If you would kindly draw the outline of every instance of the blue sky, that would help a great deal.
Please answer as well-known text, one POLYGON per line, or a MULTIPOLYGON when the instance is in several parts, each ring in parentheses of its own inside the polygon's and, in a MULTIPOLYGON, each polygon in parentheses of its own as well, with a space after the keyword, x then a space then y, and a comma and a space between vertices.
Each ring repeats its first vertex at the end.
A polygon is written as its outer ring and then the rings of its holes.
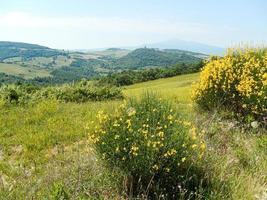
POLYGON ((240 42, 249 43, 257 43, 261 44, 267 42, 267 0, 153 0, 38 0, 0 0, 0 40, 17 41, 42 44, 53 48, 76 49, 84 49, 121 46, 133 46, 173 39, 177 39, 193 41, 224 47, 239 44, 240 42))

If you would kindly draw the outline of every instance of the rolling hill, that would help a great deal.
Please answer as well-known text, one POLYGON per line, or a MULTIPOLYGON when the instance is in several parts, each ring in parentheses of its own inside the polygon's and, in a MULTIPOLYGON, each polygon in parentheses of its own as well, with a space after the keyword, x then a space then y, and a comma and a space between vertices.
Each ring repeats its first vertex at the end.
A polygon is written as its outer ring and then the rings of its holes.
POLYGON ((124 68, 135 69, 149 67, 163 67, 173 65, 179 63, 191 63, 200 62, 198 61, 202 60, 193 53, 191 53, 179 50, 174 51, 166 50, 161 50, 149 48, 141 48, 135 50, 120 58, 114 61, 112 65, 118 68, 124 68))
POLYGON ((13 58, 20 57, 21 59, 22 60, 26 60, 35 57, 49 57, 61 55, 65 55, 63 54, 65 53, 58 50, 50 49, 50 48, 38 45, 25 43, 11 42, 7 42, 3 41, 5 42, 0 42, 0 61, 5 61, 3 60, 13 58))
MULTIPOLYGON (((174 49, 168 49, 162 50, 150 48, 141 48, 133 50, 114 48, 98 51, 81 52, 77 51, 68 51, 53 49, 44 46, 33 44, 14 42, 0 42, 0 72, 12 76, 13 81, 15 76, 19 79, 34 79, 42 83, 58 83, 69 82, 74 80, 78 80, 82 78, 89 78, 106 75, 115 72, 120 72, 126 70, 138 70, 147 68, 166 67, 174 65, 178 63, 195 63, 201 61, 201 59, 207 57, 207 55, 193 52, 174 49)), ((1 75, 3 78, 1 82, 6 82, 8 76, 1 75)))

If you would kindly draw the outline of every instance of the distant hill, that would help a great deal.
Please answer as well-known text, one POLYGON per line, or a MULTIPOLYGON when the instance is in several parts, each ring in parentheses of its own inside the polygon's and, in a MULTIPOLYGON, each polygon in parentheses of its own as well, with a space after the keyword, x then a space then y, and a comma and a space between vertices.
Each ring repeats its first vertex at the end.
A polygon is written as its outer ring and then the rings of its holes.
POLYGON ((11 48, 15 49, 13 48, 22 49, 50 49, 50 48, 43 46, 35 44, 24 43, 20 42, 14 42, 4 41, 0 41, 0 48, 11 48))
POLYGON ((135 69, 147 67, 156 67, 161 66, 161 67, 173 65, 179 63, 192 63, 199 62, 201 59, 197 53, 183 51, 181 50, 161 50, 150 48, 141 48, 133 51, 122 57, 117 59, 118 60, 114 60, 112 64, 113 68, 120 68, 135 69))
POLYGON ((5 61, 3 60, 15 57, 20 57, 23 59, 28 59, 34 57, 49 57, 54 56, 61 55, 64 53, 63 52, 43 46, 34 44, 22 43, 16 42, 12 42, 0 41, 0 61, 5 61))
POLYGON ((150 44, 146 44, 146 47, 152 48, 167 49, 177 49, 195 52, 212 55, 223 55, 223 54, 225 51, 225 49, 220 47, 214 46, 196 42, 173 39, 174 40, 169 40, 161 42, 150 44))
POLYGON ((126 70, 140 70, 145 68, 168 67, 180 63, 195 63, 201 61, 201 59, 207 57, 207 55, 193 52, 175 49, 165 49, 165 50, 150 48, 141 48, 133 50, 118 48, 111 48, 99 51, 87 51, 83 52, 73 51, 66 51, 54 49, 40 45, 14 42, 0 42, 0 74, 1 72, 0 82, 11 82, 17 79, 20 81, 24 79, 26 80, 35 79, 36 82, 41 83, 60 83, 69 82, 74 80, 78 80, 82 78, 91 78, 97 76, 103 76, 115 72, 120 72, 126 70))

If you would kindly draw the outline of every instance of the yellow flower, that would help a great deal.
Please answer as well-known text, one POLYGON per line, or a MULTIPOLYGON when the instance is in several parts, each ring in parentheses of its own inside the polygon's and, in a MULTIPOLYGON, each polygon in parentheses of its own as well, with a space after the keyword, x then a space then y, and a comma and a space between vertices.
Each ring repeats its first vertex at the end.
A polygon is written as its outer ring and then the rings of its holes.
POLYGON ((132 116, 136 114, 136 112, 135 108, 131 108, 133 107, 130 108, 127 110, 128 114, 128 116, 132 116))
POLYGON ((168 174, 170 172, 170 168, 166 167, 168 168, 165 168, 165 170, 168 174))
POLYGON ((117 148, 116 146, 115 152, 119 152, 120 151, 118 146, 117 148))
POLYGON ((159 137, 164 137, 164 133, 165 132, 161 131, 158 133, 159 137))
POLYGON ((159 167, 156 163, 155 166, 154 164, 152 168, 157 171, 158 169, 159 171, 159 167))
POLYGON ((115 135, 114 139, 119 139, 121 137, 119 135, 115 135))
POLYGON ((201 143, 200 147, 201 151, 205 151, 206 147, 207 146, 203 143, 201 143))
POLYGON ((129 118, 128 120, 126 120, 128 130, 131 126, 131 120, 129 118))

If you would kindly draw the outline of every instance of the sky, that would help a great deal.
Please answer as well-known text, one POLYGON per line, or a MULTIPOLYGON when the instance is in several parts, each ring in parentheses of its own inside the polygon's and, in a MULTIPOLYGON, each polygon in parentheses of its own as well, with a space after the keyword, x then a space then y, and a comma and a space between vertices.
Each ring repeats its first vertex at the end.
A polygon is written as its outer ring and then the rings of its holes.
POLYGON ((267 0, 0 0, 0 41, 14 41, 32 43, 48 46, 52 48, 63 49, 89 49, 111 47, 118 47, 135 46, 175 39, 198 42, 221 47, 226 47, 236 45, 242 43, 267 44, 267 0))

